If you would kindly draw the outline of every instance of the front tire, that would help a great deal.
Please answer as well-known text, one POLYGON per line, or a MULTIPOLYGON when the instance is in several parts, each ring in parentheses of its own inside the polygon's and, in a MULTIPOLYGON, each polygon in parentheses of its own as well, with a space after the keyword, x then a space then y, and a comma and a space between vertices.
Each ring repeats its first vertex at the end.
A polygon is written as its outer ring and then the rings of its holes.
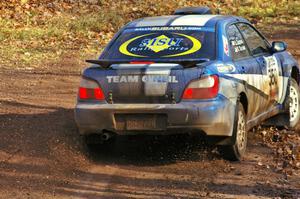
POLYGON ((247 138, 246 119, 246 115, 243 106, 240 102, 238 102, 236 116, 236 120, 235 118, 233 133, 232 138, 233 144, 231 145, 219 146, 219 150, 221 154, 225 159, 233 161, 239 161, 244 155, 246 151, 247 143, 247 138))
POLYGON ((300 111, 300 92, 299 87, 295 79, 290 79, 289 93, 288 97, 289 101, 289 108, 290 128, 293 129, 299 129, 300 111))

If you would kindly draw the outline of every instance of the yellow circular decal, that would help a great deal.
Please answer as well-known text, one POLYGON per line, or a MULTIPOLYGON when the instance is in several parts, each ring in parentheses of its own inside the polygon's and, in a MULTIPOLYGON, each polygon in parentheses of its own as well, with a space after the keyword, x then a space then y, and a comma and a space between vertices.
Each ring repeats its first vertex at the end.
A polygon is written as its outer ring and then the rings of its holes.
POLYGON ((185 34, 177 33, 172 33, 175 35, 180 37, 169 37, 163 34, 157 36, 153 38, 146 37, 158 33, 149 33, 132 38, 124 43, 119 47, 119 51, 123 54, 128 56, 137 57, 151 57, 148 55, 157 55, 162 54, 158 57, 173 57, 182 56, 194 53, 202 48, 201 42, 197 39, 191 36, 185 34), (140 53, 146 53, 144 55, 140 53), (187 47, 187 42, 189 44, 187 47))

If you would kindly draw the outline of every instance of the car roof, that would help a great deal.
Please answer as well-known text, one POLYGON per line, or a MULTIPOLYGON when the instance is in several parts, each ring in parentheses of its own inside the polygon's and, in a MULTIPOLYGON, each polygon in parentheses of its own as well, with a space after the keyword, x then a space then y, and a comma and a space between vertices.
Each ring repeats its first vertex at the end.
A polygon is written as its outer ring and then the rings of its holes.
POLYGON ((133 21, 126 26, 128 28, 136 27, 167 26, 197 26, 214 27, 219 22, 227 23, 235 21, 249 22, 247 20, 240 17, 225 15, 210 15, 212 14, 205 15, 193 14, 189 14, 187 15, 175 15, 165 16, 149 17, 138 19, 134 21, 133 21))

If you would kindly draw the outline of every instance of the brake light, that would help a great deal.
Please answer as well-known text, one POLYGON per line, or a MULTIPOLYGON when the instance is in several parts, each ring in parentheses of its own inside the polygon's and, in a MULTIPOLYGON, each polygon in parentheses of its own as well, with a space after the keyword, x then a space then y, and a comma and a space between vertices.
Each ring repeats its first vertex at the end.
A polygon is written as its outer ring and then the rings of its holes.
POLYGON ((219 85, 219 80, 217 75, 210 75, 212 76, 207 76, 195 81, 192 81, 185 90, 182 98, 185 99, 208 99, 216 97, 218 93, 219 85))
POLYGON ((131 61, 130 64, 152 64, 155 62, 147 61, 131 61))
POLYGON ((82 79, 80 83, 80 85, 78 95, 79 99, 86 100, 104 100, 105 98, 104 94, 102 90, 97 83, 91 80, 83 79, 82 79))

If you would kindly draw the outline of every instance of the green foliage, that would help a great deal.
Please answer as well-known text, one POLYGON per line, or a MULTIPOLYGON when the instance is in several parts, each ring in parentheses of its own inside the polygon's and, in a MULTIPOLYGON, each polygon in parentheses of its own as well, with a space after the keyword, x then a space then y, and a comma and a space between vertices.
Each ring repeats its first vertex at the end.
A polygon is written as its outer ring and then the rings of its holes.
POLYGON ((225 0, 221 1, 187 0, 171 0, 167 2, 159 0, 138 0, 134 1, 128 0, 119 1, 111 0, 99 0, 97 5, 88 5, 84 3, 74 3, 72 4, 61 1, 45 0, 47 1, 35 0, 7 0, 5 1, 0 1, 0 11, 0 40, 2 45, 0 47, 0 63, 6 65, 13 65, 17 63, 18 67, 29 66, 38 67, 43 64, 44 60, 55 60, 60 58, 65 52, 74 51, 81 57, 94 56, 98 55, 101 50, 112 37, 114 33, 127 23, 137 18, 150 16, 165 15, 172 14, 174 10, 180 7, 193 6, 201 6, 206 5, 210 7, 215 11, 219 9, 222 14, 236 15, 245 17, 258 23, 257 25, 265 23, 271 24, 275 22, 288 22, 299 23, 300 9, 300 0, 225 0))

